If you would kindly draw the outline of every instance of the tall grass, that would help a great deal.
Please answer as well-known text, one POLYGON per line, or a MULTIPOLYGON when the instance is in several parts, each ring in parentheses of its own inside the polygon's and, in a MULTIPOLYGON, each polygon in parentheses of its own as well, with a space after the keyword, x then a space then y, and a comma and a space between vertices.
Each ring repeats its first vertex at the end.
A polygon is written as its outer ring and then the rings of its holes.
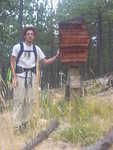
POLYGON ((106 131, 111 127, 113 126, 113 107, 112 103, 108 103, 104 101, 101 101, 93 99, 87 100, 84 98, 80 98, 73 100, 69 102, 62 100, 60 102, 56 103, 53 102, 50 96, 46 93, 46 96, 42 98, 40 103, 41 111, 41 117, 48 120, 54 117, 55 117, 60 121, 61 125, 61 126, 57 132, 53 137, 59 140, 62 140, 74 143, 76 144, 79 143, 82 145, 88 145, 93 143, 103 135, 105 131, 106 131))
MULTIPOLYGON (((14 150, 16 150, 15 146, 15 140, 19 137, 23 138, 21 142, 23 141, 24 142, 34 137, 39 132, 45 128, 51 119, 56 118, 60 121, 60 125, 57 131, 53 134, 51 136, 57 140, 62 140, 64 141, 82 145, 89 145, 96 142, 105 132, 106 131, 113 126, 113 103, 98 99, 94 97, 88 97, 88 99, 84 97, 83 98, 79 97, 71 101, 67 101, 63 99, 54 101, 52 96, 51 95, 48 91, 41 91, 40 94, 40 100, 37 104, 38 107, 34 107, 34 110, 32 118, 29 124, 27 132, 18 135, 14 135, 13 130, 13 126, 11 116, 9 116, 9 114, 4 117, 8 121, 7 125, 9 132, 8 137, 9 135, 9 145, 11 146, 13 145, 14 150)), ((0 149, 3 145, 3 142, 1 140, 0 145, 0 149)), ((9 110, 5 111, 9 113, 9 110)), ((7 130, 5 128, 4 126, 4 130, 7 130)), ((39 99, 39 94, 38 97, 39 99)))
POLYGON ((5 150, 9 150, 14 148, 15 146, 15 145, 14 138, 15 140, 13 129, 13 125, 12 116, 9 112, 9 108, 7 107, 10 107, 8 103, 5 98, 5 93, 6 95, 8 88, 7 90, 7 86, 6 84, 2 78, 1 74, 0 76, 0 81, 1 85, 0 86, 1 86, 0 97, 0 122, 1 122, 0 129, 0 149, 3 150, 3 149, 5 150))

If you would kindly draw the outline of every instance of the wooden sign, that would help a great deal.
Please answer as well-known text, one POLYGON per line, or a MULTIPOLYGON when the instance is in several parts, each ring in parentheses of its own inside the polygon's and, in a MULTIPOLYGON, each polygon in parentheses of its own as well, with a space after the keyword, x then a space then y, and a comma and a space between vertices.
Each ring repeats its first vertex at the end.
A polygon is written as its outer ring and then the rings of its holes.
POLYGON ((61 62, 66 63, 76 64, 85 63, 87 61, 88 53, 88 47, 90 39, 88 32, 87 26, 83 20, 83 19, 78 18, 70 21, 64 22, 59 23, 59 32, 60 48, 60 54, 61 62))

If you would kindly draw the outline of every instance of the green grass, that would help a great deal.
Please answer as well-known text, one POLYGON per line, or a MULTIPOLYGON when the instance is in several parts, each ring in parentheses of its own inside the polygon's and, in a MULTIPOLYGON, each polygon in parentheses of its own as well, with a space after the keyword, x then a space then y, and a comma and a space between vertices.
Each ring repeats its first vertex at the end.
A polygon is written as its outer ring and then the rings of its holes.
MULTIPOLYGON (((96 142, 99 138, 103 136, 105 132, 109 130, 109 128, 113 127, 113 102, 105 100, 105 101, 101 99, 96 96, 95 97, 91 97, 91 95, 93 95, 99 91, 100 90, 100 86, 99 85, 95 85, 89 92, 88 94, 90 94, 88 98, 89 99, 79 97, 71 101, 67 101, 62 99, 60 101, 56 99, 56 102, 53 101, 53 98, 51 94, 50 95, 48 91, 42 91, 40 95, 40 115, 35 113, 33 115, 32 119, 29 124, 29 129, 27 133, 20 135, 21 136, 25 137, 25 139, 30 139, 37 135, 37 133, 46 128, 47 125, 51 119, 56 118, 60 121, 60 125, 57 131, 51 136, 57 140, 62 140, 68 142, 70 142, 76 144, 85 145, 83 146, 89 145, 96 142), (42 119, 46 122, 41 123, 40 119, 42 119)), ((10 101, 11 104, 7 106, 9 106, 9 111, 13 110, 12 109, 12 104, 10 101)))
POLYGON ((76 98, 71 101, 67 101, 63 99, 54 101, 53 100, 52 96, 47 91, 43 91, 40 95, 40 116, 35 113, 33 114, 32 119, 29 124, 28 126, 28 130, 25 134, 19 135, 21 136, 27 141, 37 135, 41 130, 45 129, 51 119, 56 118, 60 121, 60 125, 56 132, 55 132, 51 135, 53 139, 69 142, 76 144, 78 144, 84 146, 92 144, 96 142, 99 138, 103 136, 105 132, 109 130, 109 128, 113 127, 113 103, 105 100, 105 101, 97 97, 80 98, 80 97, 76 98))
POLYGON ((68 102, 64 100, 62 100, 56 103, 53 102, 50 96, 46 93, 45 97, 41 99, 40 108, 41 106, 41 117, 45 119, 49 120, 55 117, 59 120, 62 125, 63 126, 59 128, 57 132, 54 136, 57 140, 62 140, 70 142, 77 144, 79 143, 82 145, 88 145, 96 142, 96 140, 100 138, 113 124, 113 105, 110 103, 93 99, 89 100, 87 100, 84 98, 79 98, 75 100, 68 102), (65 124, 68 124, 68 126, 65 126, 65 124))

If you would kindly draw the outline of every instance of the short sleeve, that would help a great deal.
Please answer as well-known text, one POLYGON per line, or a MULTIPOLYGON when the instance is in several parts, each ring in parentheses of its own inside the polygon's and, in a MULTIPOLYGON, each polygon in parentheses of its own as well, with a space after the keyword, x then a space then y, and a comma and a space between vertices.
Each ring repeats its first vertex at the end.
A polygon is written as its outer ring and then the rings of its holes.
POLYGON ((36 45, 37 53, 37 54, 40 60, 44 59, 46 57, 42 50, 37 46, 36 45))
POLYGON ((17 57, 20 49, 20 44, 17 44, 13 46, 12 50, 11 55, 17 57))

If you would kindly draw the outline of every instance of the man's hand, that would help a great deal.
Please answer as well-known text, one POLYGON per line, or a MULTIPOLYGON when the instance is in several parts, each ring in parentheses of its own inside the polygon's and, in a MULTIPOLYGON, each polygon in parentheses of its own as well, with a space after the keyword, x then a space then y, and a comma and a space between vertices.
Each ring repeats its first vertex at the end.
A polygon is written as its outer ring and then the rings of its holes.
POLYGON ((56 55, 56 57, 59 57, 60 51, 58 48, 56 55))
POLYGON ((44 58, 42 62, 43 64, 48 65, 46 64, 51 64, 55 61, 57 57, 59 57, 60 52, 58 48, 56 55, 48 59, 44 58))
POLYGON ((17 79, 15 75, 12 79, 13 88, 16 88, 18 85, 17 79))

